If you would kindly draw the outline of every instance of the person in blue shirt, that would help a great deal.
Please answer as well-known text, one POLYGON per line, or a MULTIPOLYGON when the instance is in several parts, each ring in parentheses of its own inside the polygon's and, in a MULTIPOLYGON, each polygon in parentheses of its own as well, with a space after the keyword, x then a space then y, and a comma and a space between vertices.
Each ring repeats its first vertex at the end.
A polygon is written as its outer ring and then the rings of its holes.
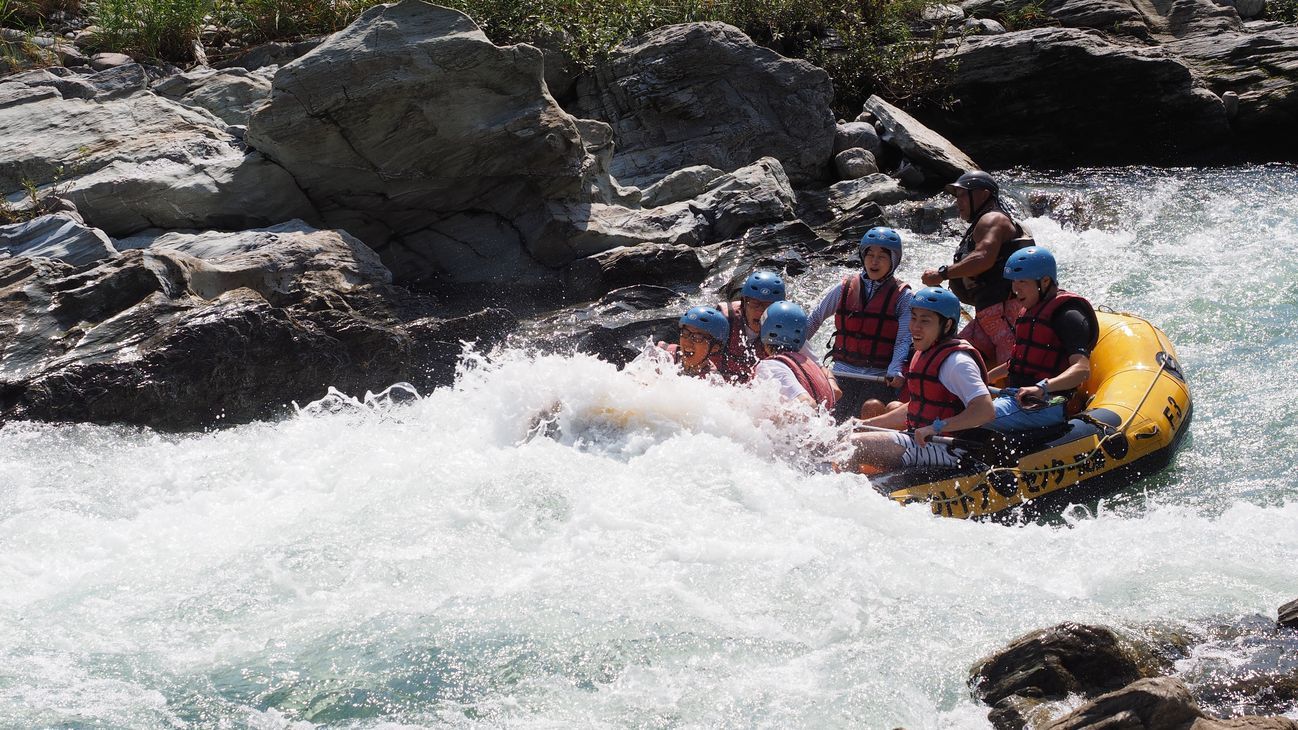
POLYGON ((904 383, 903 367, 910 353, 912 344, 909 326, 913 294, 909 285, 896 279, 895 273, 902 259, 903 248, 900 235, 890 227, 874 227, 865 233, 857 247, 863 269, 860 274, 846 277, 826 290, 808 319, 807 339, 833 314, 835 329, 828 354, 833 360, 833 369, 843 394, 833 410, 839 423, 851 417, 868 418, 883 412, 889 403, 896 400, 904 383), (879 378, 878 382, 856 379, 852 375, 879 378))

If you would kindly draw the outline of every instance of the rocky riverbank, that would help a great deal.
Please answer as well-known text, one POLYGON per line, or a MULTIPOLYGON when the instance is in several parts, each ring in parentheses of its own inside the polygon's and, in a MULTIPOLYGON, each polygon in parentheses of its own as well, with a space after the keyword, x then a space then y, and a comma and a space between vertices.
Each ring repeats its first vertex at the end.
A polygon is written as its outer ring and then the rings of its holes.
POLYGON ((262 417, 335 386, 357 391, 405 380, 426 387, 447 382, 459 339, 497 342, 521 315, 553 346, 579 346, 621 361, 641 338, 667 329, 680 297, 722 291, 756 264, 796 272, 818 261, 838 261, 867 226, 887 222, 928 227, 950 214, 922 200, 965 169, 1019 162, 1125 162, 1239 156, 1248 145, 1287 150, 1297 66, 1291 26, 1243 21, 1235 8, 1188 0, 1166 9, 1052 5, 1047 9, 1064 27, 1008 32, 966 16, 1004 9, 970 3, 928 15, 919 33, 961 27, 971 34, 943 43, 957 105, 916 116, 873 96, 855 119, 834 121, 829 75, 808 62, 783 57, 722 23, 668 26, 627 41, 591 72, 578 72, 550 50, 493 44, 466 15, 415 0, 372 8, 345 30, 317 42, 271 45, 230 60, 225 69, 153 67, 116 54, 76 54, 77 35, 49 46, 61 64, 0 79, 0 184, 12 224, 0 229, 5 274, 0 280, 0 417, 123 422, 170 428, 195 428, 262 417), (571 325, 573 312, 609 311, 598 325, 571 325), (1226 38, 1237 50, 1215 56, 1226 38))

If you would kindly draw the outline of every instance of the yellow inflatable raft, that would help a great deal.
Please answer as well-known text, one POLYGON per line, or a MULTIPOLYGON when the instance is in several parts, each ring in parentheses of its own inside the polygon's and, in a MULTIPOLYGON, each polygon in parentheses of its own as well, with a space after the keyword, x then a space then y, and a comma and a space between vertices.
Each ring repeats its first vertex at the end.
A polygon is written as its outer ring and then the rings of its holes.
POLYGON ((1091 374, 1070 405, 1069 412, 1076 414, 1066 424, 1046 434, 1035 434, 1031 441, 991 436, 984 445, 967 449, 959 467, 944 469, 909 469, 870 476, 875 488, 900 503, 928 503, 935 514, 962 518, 1036 513, 1094 497, 1163 468, 1179 446, 1192 418, 1192 399, 1171 343, 1163 332, 1142 317, 1105 310, 1097 312, 1101 332, 1091 359, 1091 374))

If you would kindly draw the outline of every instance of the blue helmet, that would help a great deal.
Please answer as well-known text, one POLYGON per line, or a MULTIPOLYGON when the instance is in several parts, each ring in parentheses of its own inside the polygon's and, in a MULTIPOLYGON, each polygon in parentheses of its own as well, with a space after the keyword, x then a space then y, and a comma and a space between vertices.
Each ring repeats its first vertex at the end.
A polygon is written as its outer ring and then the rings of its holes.
POLYGON ((869 246, 877 246, 889 251, 892 261, 892 266, 894 270, 899 266, 902 256, 902 241, 900 236, 894 229, 886 227, 873 227, 864 234, 858 246, 858 252, 862 257, 869 246))
POLYGON ((1052 281, 1057 279, 1056 274, 1057 268, 1055 259, 1049 250, 1042 247, 1033 246, 1015 252, 1008 259, 1004 269, 1004 278, 1011 281, 1022 280, 1039 280, 1044 277, 1050 277, 1052 281))
POLYGON ((915 292, 911 305, 912 309, 926 309, 936 312, 941 316, 951 320, 958 321, 961 311, 960 301, 953 292, 941 287, 927 287, 915 292))
POLYGON ((765 302, 776 302, 784 299, 786 291, 784 282, 781 276, 774 271, 758 270, 748 276, 741 291, 741 296, 765 302))
POLYGON ((761 329, 761 341, 767 345, 782 349, 799 350, 804 343, 808 317, 802 308, 793 302, 785 301, 778 301, 770 305, 764 316, 761 329))
POLYGON ((729 341, 730 327, 728 319, 722 312, 715 308, 706 306, 695 306, 688 310, 681 318, 679 322, 679 326, 688 326, 703 331, 721 343, 725 343, 729 341))

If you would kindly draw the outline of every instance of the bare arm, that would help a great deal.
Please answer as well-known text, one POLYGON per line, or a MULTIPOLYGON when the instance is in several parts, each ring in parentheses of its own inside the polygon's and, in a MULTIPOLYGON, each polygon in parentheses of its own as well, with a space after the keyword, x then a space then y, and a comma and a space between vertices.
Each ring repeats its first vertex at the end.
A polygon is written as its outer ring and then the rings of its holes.
POLYGON ((1019 389, 1017 396, 1020 402, 1032 398, 1044 400, 1049 398, 1048 393, 1067 391, 1083 384, 1090 377, 1090 362, 1088 356, 1080 354, 1074 354, 1069 359, 1069 366, 1059 375, 1046 379, 1047 387, 1045 391, 1035 385, 1019 389))

